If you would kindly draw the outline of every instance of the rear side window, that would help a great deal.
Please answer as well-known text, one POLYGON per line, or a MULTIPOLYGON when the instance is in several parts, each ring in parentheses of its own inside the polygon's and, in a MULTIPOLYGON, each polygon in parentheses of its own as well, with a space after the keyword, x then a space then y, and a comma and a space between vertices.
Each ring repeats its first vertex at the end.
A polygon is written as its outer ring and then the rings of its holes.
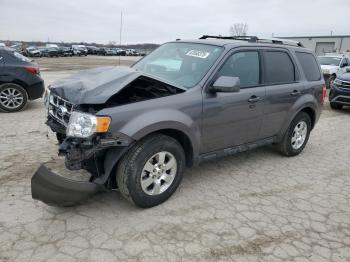
POLYGON ((277 84, 290 83, 295 81, 295 70, 294 65, 290 57, 286 52, 280 51, 266 51, 264 56, 265 62, 265 83, 270 84, 277 84))
POLYGON ((308 53, 300 52, 296 52, 296 56, 299 61, 304 72, 305 76, 308 81, 317 81, 321 79, 321 75, 318 64, 315 58, 312 54, 308 53))

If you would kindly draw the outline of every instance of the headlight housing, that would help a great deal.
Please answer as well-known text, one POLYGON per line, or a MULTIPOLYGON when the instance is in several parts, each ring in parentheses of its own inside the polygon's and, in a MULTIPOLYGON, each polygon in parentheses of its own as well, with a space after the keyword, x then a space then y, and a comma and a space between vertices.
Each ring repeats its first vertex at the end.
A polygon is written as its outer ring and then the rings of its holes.
POLYGON ((67 127, 66 133, 68 137, 74 137, 85 138, 89 137, 95 133, 103 133, 108 131, 109 125, 111 121, 110 117, 100 117, 93 115, 76 111, 71 114, 68 126, 67 127))

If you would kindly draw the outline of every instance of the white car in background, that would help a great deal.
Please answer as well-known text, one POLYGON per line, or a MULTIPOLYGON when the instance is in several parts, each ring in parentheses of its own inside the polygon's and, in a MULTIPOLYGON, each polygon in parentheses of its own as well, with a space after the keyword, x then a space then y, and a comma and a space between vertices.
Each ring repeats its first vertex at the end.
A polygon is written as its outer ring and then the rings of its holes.
POLYGON ((326 54, 323 56, 318 56, 318 58, 326 83, 327 88, 330 88, 334 80, 335 80, 337 76, 342 74, 346 72, 346 68, 350 66, 350 58, 348 55, 344 54, 326 54))
POLYGON ((7 46, 3 43, 0 43, 0 47, 5 47, 7 46))

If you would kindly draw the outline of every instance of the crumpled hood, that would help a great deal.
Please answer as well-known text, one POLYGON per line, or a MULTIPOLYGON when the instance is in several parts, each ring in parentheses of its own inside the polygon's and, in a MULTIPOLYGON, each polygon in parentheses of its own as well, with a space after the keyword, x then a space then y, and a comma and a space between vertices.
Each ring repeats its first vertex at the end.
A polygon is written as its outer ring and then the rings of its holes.
POLYGON ((126 67, 101 67, 98 68, 81 71, 66 78, 64 78, 53 83, 50 87, 50 91, 67 100, 75 104, 103 104, 113 95, 119 92, 123 88, 143 74, 143 73, 132 68, 126 67))

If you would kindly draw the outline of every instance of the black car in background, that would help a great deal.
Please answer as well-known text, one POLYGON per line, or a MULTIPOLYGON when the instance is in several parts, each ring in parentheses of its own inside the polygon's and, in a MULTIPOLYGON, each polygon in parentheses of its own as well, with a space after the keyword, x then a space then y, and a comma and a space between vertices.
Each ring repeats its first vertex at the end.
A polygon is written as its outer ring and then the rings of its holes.
POLYGON ((99 48, 94 46, 89 46, 85 47, 87 48, 87 54, 92 55, 96 55, 98 51, 99 48))
POLYGON ((74 52, 72 48, 68 47, 60 47, 58 48, 59 52, 59 55, 64 57, 69 56, 73 56, 74 54, 74 52))
POLYGON ((34 100, 42 97, 45 89, 44 86, 44 82, 40 75, 40 72, 38 66, 32 63, 31 60, 17 52, 17 51, 6 48, 0 47, 0 109, 6 112, 14 112, 19 111, 24 108, 29 100, 34 100))
POLYGON ((338 76, 333 82, 330 90, 329 97, 330 105, 332 109, 334 109, 339 110, 343 108, 343 106, 350 106, 350 68, 347 68, 345 73, 338 76))
POLYGON ((59 57, 60 55, 59 53, 59 49, 54 47, 39 47, 38 49, 41 51, 42 55, 42 56, 47 57, 59 57))

